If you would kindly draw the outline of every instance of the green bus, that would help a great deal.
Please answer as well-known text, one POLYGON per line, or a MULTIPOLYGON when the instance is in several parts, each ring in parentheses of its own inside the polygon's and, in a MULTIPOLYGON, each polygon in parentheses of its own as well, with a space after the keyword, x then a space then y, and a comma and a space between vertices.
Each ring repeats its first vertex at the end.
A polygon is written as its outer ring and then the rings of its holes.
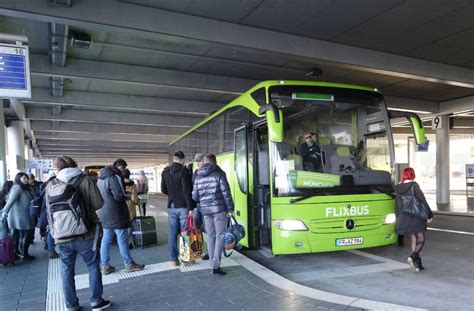
POLYGON ((216 155, 220 167, 226 172, 234 199, 236 219, 246 228, 246 237, 241 242, 243 246, 251 248, 268 247, 276 255, 344 250, 379 246, 395 243, 397 239, 394 229, 394 179, 395 173, 394 146, 390 124, 390 118, 406 117, 413 129, 418 144, 424 143, 425 138, 423 126, 418 116, 411 113, 387 110, 383 96, 377 89, 345 84, 287 80, 261 82, 190 129, 170 144, 170 157, 175 150, 182 150, 188 159, 192 159, 195 153, 212 153, 216 155), (319 151, 318 168, 307 164, 300 154, 300 148, 305 143, 303 138, 306 133, 314 134, 319 151))

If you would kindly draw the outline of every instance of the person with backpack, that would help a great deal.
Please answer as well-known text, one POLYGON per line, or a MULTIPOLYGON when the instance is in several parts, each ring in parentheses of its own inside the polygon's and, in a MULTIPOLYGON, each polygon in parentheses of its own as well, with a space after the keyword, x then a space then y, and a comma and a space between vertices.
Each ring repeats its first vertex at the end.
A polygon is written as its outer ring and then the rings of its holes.
POLYGON ((149 187, 148 183, 148 179, 145 174, 144 170, 140 170, 139 173, 137 180, 137 190, 139 201, 140 199, 139 206, 139 212, 140 216, 146 216, 146 208, 148 197, 149 187))
POLYGON ((55 159, 54 164, 58 171, 57 177, 47 184, 45 196, 48 222, 51 234, 56 244, 56 249, 60 257, 62 286, 67 310, 79 310, 80 306, 75 289, 75 266, 77 255, 81 255, 88 269, 89 281, 90 304, 93 310, 102 310, 107 308, 111 305, 111 301, 103 299, 103 286, 99 263, 99 256, 97 248, 99 227, 96 211, 102 207, 103 200, 94 180, 84 174, 77 166, 75 160, 67 156, 61 156, 55 159))
POLYGON ((49 176, 48 180, 41 184, 40 189, 39 200, 41 200, 40 207, 41 205, 37 226, 40 230, 40 232, 45 239, 45 249, 47 249, 49 253, 49 258, 52 259, 59 258, 59 254, 55 250, 55 246, 54 239, 51 234, 51 231, 48 225, 47 212, 47 206, 45 197, 46 193, 46 188, 49 183, 57 177, 54 175, 50 177, 49 176))
POLYGON ((22 172, 16 174, 14 181, 14 185, 11 189, 5 206, 2 211, 2 218, 7 219, 8 221, 8 226, 12 232, 11 235, 15 244, 15 248, 18 252, 19 259, 32 260, 37 258, 29 254, 29 248, 33 240, 35 224, 34 219, 30 216, 29 209, 30 203, 33 198, 30 187, 28 183, 28 175, 22 172))
POLYGON ((102 269, 102 273, 106 275, 115 271, 115 267, 110 265, 110 260, 109 249, 115 234, 117 238, 117 242, 125 268, 125 272, 131 272, 143 270, 145 265, 135 263, 131 256, 128 242, 129 240, 129 229, 131 224, 128 207, 126 202, 130 199, 131 194, 125 191, 125 183, 122 174, 128 165, 124 159, 118 159, 111 165, 107 166, 100 171, 98 176, 99 178, 97 184, 104 200, 103 208, 99 212, 99 217, 104 229, 100 253, 102 269))
POLYGON ((191 174, 189 170, 184 166, 185 162, 185 154, 181 151, 176 151, 173 156, 173 163, 162 171, 161 191, 168 196, 168 201, 167 205, 168 209, 168 252, 172 265, 177 266, 181 265, 178 259, 178 247, 177 238, 180 233, 185 227, 188 215, 192 215, 195 204, 191 196, 192 191, 191 174))
POLYGON ((415 180, 415 173, 412 167, 406 167, 403 171, 400 183, 395 186, 396 196, 396 213, 397 219, 395 228, 395 232, 400 235, 411 235, 411 242, 412 254, 407 259, 407 261, 410 265, 412 270, 417 272, 424 269, 421 259, 420 254, 425 242, 425 233, 427 229, 427 223, 432 222, 433 214, 419 185, 415 180), (404 213, 404 205, 408 203, 404 198, 406 196, 411 196, 423 205, 428 218, 426 219, 420 219, 411 215, 404 213))
POLYGON ((224 275, 227 273, 220 268, 221 262, 221 257, 223 250, 223 245, 221 237, 228 224, 229 218, 233 215, 234 205, 225 172, 217 165, 215 155, 211 154, 204 155, 204 165, 198 169, 194 182, 192 194, 193 201, 200 203, 200 211, 204 216, 204 220, 206 231, 208 238, 208 252, 211 263, 211 273, 215 275, 224 275))
MULTIPOLYGON (((128 208, 130 221, 133 222, 133 221, 137 216, 136 210, 138 204, 140 203, 137 192, 137 185, 130 178, 131 172, 127 169, 123 170, 123 175, 126 193, 130 193, 131 194, 130 198, 126 202, 128 208)), ((134 248, 134 246, 132 234, 132 229, 131 227, 127 230, 129 230, 129 248, 134 248)))

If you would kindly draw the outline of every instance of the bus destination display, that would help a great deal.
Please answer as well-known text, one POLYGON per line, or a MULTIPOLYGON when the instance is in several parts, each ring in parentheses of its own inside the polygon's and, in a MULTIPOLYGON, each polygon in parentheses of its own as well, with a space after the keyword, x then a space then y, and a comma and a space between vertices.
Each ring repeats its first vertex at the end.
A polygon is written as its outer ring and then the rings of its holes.
POLYGON ((31 98, 31 92, 29 76, 28 48, 26 46, 8 45, 0 45, 0 97, 10 97, 31 98))

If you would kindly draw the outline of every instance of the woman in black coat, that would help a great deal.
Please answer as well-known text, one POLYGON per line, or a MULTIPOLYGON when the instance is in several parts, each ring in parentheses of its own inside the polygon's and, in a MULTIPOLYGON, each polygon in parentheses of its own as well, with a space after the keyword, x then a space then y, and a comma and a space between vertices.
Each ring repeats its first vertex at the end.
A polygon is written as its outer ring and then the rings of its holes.
POLYGON ((396 233, 400 235, 411 235, 411 243, 412 253, 407 260, 414 271, 424 270, 421 260, 420 254, 425 242, 425 233, 427 229, 427 223, 432 222, 433 214, 420 187, 418 183, 414 181, 415 177, 415 173, 413 169, 409 167, 406 167, 403 172, 400 184, 395 187, 396 193, 396 210, 397 220, 395 228, 396 233), (402 197, 406 195, 411 195, 413 190, 414 196, 427 208, 428 216, 428 220, 421 220, 415 217, 403 213, 403 201, 402 197))

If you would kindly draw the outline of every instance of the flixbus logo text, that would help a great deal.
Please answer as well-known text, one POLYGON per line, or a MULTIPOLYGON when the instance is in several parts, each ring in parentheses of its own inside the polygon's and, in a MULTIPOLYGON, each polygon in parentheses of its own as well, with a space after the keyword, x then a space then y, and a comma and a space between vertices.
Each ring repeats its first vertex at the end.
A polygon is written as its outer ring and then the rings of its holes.
POLYGON ((368 215, 369 213, 369 206, 367 205, 362 205, 360 206, 354 206, 346 207, 348 206, 340 207, 332 207, 326 208, 326 217, 336 217, 355 216, 359 216, 368 215))

